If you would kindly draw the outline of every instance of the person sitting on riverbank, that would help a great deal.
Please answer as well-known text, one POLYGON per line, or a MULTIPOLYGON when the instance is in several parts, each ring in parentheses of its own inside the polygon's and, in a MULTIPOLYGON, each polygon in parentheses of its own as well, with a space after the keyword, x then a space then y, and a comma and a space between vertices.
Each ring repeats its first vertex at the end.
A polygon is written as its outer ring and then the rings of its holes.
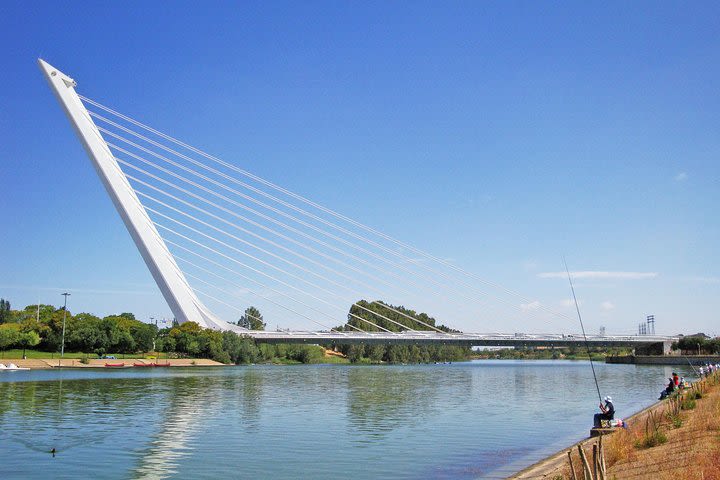
POLYGON ((677 373, 673 371, 672 375, 672 379, 674 383, 675 387, 679 387, 679 377, 677 373))
POLYGON ((664 399, 674 392, 675 388, 675 383, 672 377, 668 377, 669 382, 666 387, 661 393, 660 400, 664 399))
POLYGON ((599 404, 600 410, 603 412, 594 415, 594 427, 601 427, 603 419, 609 421, 614 419, 615 409, 610 396, 606 396, 604 399, 605 404, 601 403, 599 404))

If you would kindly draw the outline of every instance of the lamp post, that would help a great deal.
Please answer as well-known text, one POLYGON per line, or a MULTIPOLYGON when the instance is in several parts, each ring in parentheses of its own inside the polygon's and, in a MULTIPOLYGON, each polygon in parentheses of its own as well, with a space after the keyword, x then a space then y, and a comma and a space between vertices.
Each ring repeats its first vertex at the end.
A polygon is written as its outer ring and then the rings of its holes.
MULTIPOLYGON (((152 347, 154 353, 155 351, 156 341, 157 333, 154 334, 156 335, 153 338, 152 347)), ((153 321, 154 319, 156 328, 157 329, 157 319, 156 321, 154 316, 153 318, 151 315, 150 319, 150 323, 152 326, 153 321)))
MULTIPOLYGON (((65 326, 66 322, 67 306, 67 297, 71 295, 71 294, 66 292, 61 294, 65 297, 64 304, 62 331, 61 355, 61 359, 63 358, 64 354, 64 348, 65 326)), ((59 367, 60 365, 60 360, 59 362, 59 367)))

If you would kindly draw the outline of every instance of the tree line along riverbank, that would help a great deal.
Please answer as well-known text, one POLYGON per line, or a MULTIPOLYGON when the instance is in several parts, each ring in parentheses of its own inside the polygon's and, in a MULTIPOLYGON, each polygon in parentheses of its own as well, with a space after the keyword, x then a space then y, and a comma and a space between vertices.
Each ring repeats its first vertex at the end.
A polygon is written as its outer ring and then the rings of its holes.
POLYGON ((598 444, 598 438, 585 440, 542 461, 516 474, 512 479, 543 479, 562 480, 575 478, 579 480, 621 479, 636 480, 648 479, 657 480, 720 480, 720 374, 715 372, 682 392, 655 404, 625 420, 629 426, 602 437, 605 469, 594 467, 593 454, 598 444), (584 466, 578 446, 582 449, 588 463, 589 475, 584 466))
MULTIPOLYGON (((99 317, 89 313, 74 314, 51 305, 30 305, 21 310, 11 310, 9 302, 3 299, 0 311, 0 358, 57 358, 63 343, 63 327, 64 323, 64 358, 77 359, 79 363, 102 357, 133 358, 161 357, 165 359, 182 358, 205 358, 225 364, 276 363, 280 364, 307 363, 425 363, 469 360, 473 354, 469 348, 443 345, 334 345, 264 344, 228 331, 222 332, 202 328, 191 321, 162 328, 139 321, 130 313, 99 317), (328 348, 338 352, 333 355, 326 354, 328 348)), ((391 307, 395 312, 384 314, 395 322, 384 320, 375 324, 390 331, 400 331, 401 325, 418 330, 427 330, 429 325, 435 328, 435 318, 400 307, 391 307)), ((265 323, 260 312, 255 307, 249 307, 238 321, 239 325, 264 330, 265 323)), ((354 320, 370 314, 355 307, 354 320)), ((368 310, 383 308, 376 303, 360 302, 368 306, 368 310)), ((451 330, 439 324, 438 329, 451 330)), ((367 323, 366 329, 376 328, 367 323)))

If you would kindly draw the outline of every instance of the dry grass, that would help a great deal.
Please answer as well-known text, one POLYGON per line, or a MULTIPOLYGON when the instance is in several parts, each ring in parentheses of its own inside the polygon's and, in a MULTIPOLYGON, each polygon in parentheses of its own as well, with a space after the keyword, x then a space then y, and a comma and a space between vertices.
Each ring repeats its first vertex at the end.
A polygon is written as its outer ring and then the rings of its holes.
POLYGON ((630 429, 624 429, 617 432, 610 437, 605 439, 605 454, 606 464, 610 467, 622 461, 634 461, 637 456, 637 450, 633 445, 640 439, 630 429))
MULTIPOLYGON (((720 386, 720 374, 697 384, 683 398, 671 399, 635 418, 630 428, 619 431, 603 439, 608 479, 629 480, 649 479, 654 480, 720 480, 720 386)), ((571 455, 577 477, 583 479, 581 462, 576 447, 571 455)), ((587 443, 584 450, 587 457, 592 460, 592 445, 587 443)), ((571 478, 567 459, 562 478, 567 479, 571 478)))
POLYGON ((612 436, 607 442, 607 452, 613 452, 613 458, 607 457, 609 468, 609 478, 628 479, 651 479, 655 480, 674 479, 720 479, 720 390, 717 386, 717 376, 707 381, 700 382, 681 400, 669 400, 658 407, 654 413, 649 413, 645 423, 651 425, 650 429, 641 427, 642 421, 636 421, 634 426, 625 434, 612 436), (637 450, 636 444, 648 446, 642 442, 655 432, 660 432, 668 438, 666 443, 642 450, 637 450))

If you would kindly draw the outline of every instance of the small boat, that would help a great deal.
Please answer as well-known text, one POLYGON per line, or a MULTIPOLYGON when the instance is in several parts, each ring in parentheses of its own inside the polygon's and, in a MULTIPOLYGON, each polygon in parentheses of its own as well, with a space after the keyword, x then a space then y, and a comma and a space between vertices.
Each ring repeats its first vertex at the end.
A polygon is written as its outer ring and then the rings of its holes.
POLYGON ((8 364, 7 366, 1 363, 0 364, 0 370, 15 371, 31 370, 29 369, 31 368, 19 367, 13 363, 8 364))
POLYGON ((125 366, 125 363, 105 363, 105 365, 104 366, 108 368, 121 368, 125 366))
POLYGON ((152 366, 155 367, 170 367, 171 365, 171 363, 169 362, 165 363, 153 363, 152 366))

